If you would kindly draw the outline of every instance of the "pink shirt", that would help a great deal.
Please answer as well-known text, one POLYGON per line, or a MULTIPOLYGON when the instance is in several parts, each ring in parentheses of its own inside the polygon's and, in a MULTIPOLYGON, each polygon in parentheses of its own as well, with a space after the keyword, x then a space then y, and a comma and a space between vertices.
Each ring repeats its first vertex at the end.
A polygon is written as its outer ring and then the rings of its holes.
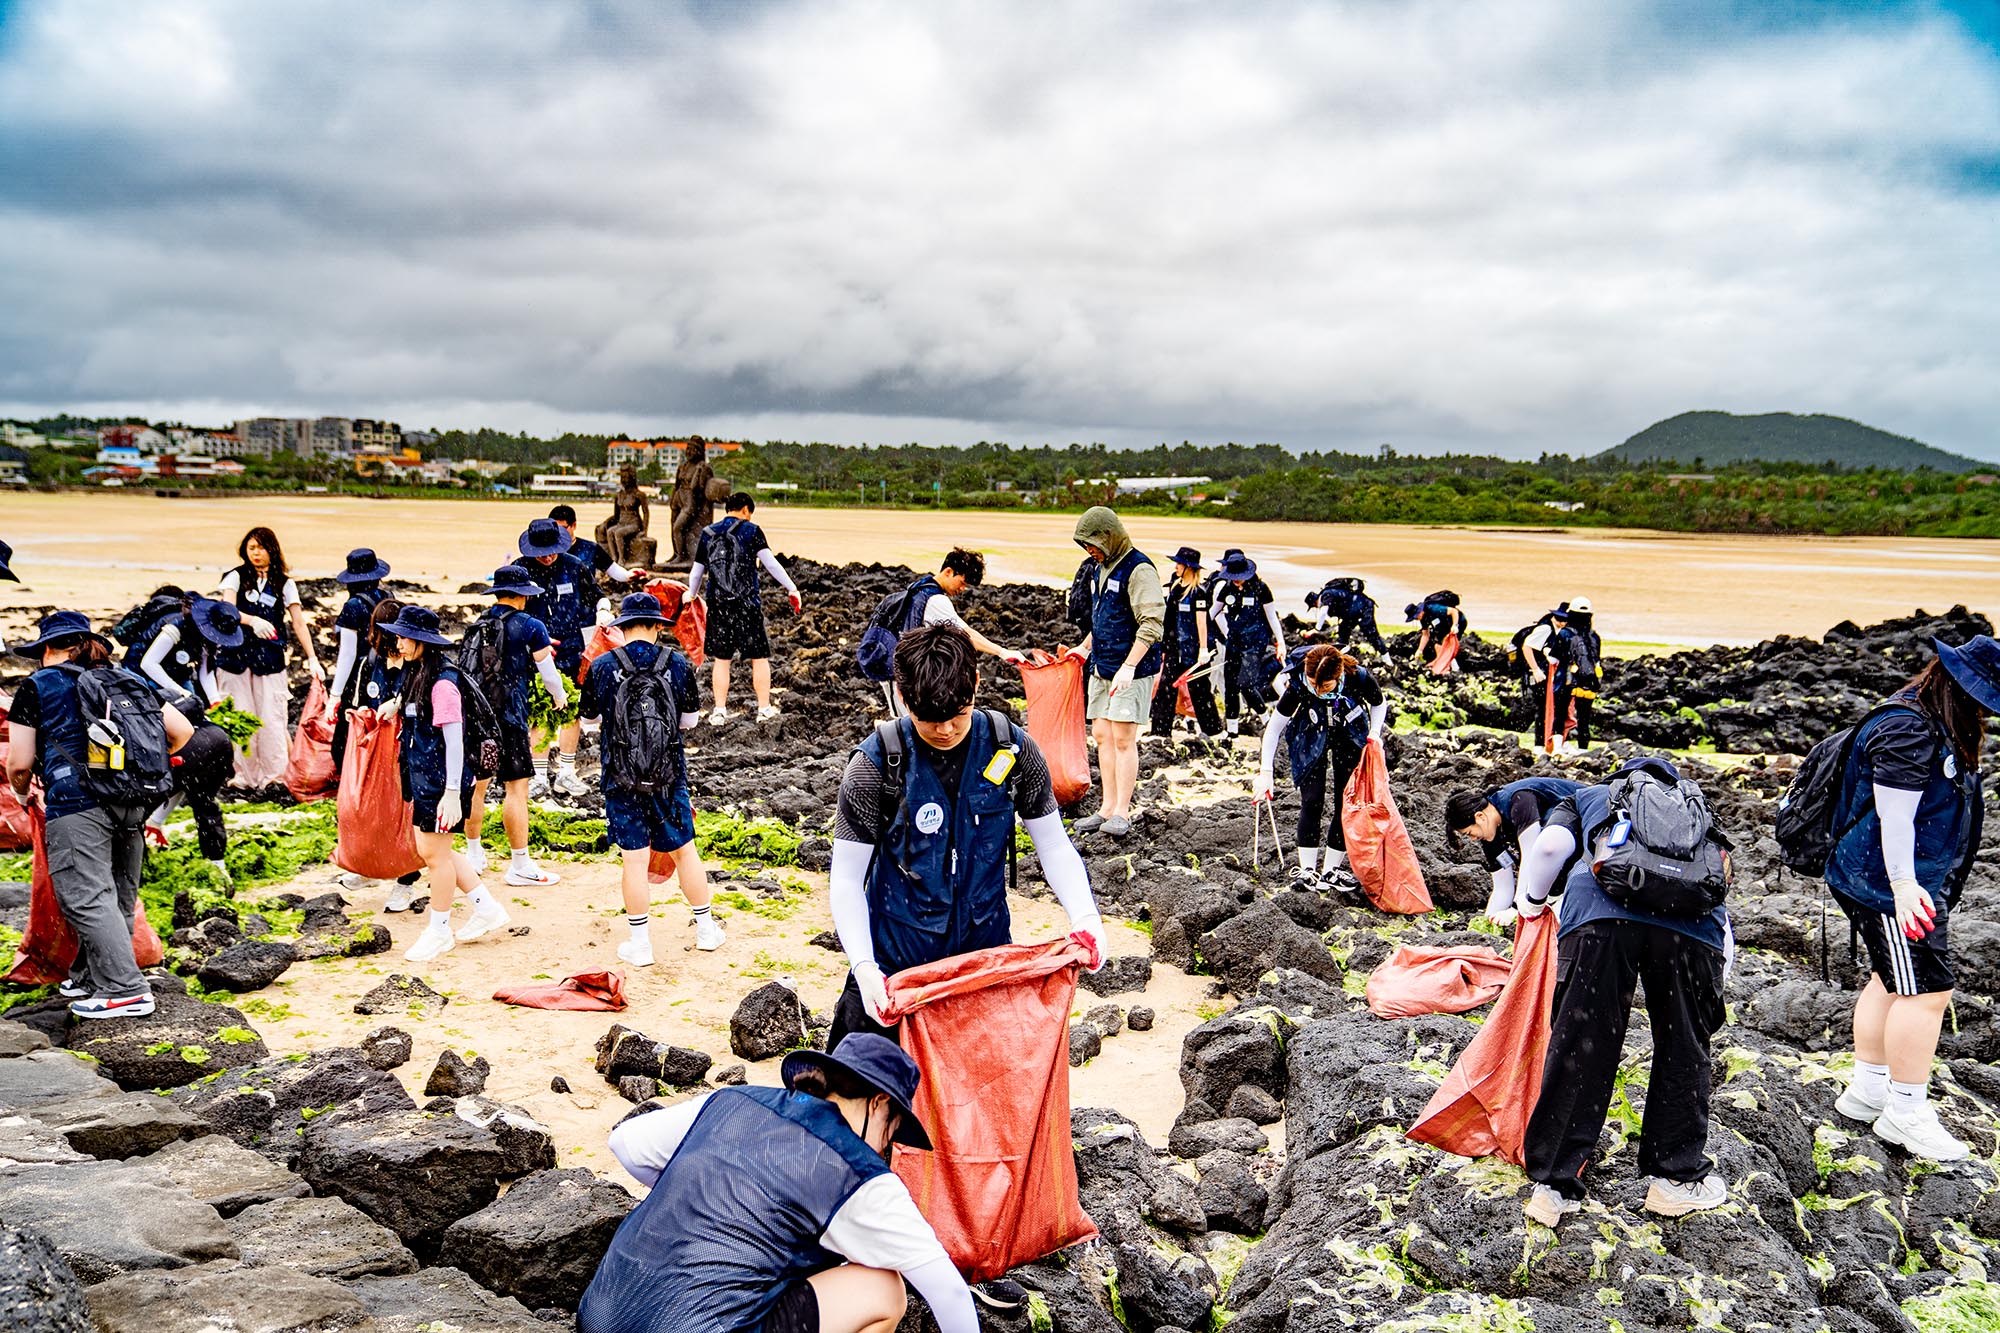
POLYGON ((461 693, 452 681, 440 679, 433 686, 431 700, 432 724, 441 728, 449 724, 462 723, 463 719, 461 693))

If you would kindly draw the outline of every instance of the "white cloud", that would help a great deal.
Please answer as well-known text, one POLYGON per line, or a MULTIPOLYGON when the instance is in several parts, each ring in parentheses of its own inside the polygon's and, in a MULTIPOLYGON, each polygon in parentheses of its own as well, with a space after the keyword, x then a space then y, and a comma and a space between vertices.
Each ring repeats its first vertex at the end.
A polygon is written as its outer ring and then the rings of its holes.
POLYGON ((181 416, 263 410, 398 412, 412 424, 721 429, 832 439, 1280 440, 1302 446, 1593 450, 1688 407, 1840 412, 1959 451, 2000 454, 1988 432, 1995 406, 1995 194, 1966 191, 1955 164, 2000 159, 2000 86, 1993 57, 1943 18, 1670 39, 1635 11, 1588 2, 1173 6, 793 4, 663 16, 650 5, 463 4, 278 6, 181 0, 137 14, 54 0, 16 8, 0 41, 0 252, 26 259, 0 266, 0 398, 19 407, 127 406, 181 416))

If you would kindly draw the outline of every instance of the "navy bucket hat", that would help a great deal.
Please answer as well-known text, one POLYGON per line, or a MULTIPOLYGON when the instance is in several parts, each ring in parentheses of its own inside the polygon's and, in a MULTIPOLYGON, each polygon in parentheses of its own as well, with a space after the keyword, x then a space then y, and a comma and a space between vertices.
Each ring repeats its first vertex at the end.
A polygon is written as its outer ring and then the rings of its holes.
POLYGON ((1189 546, 1183 546, 1174 554, 1173 562, 1193 570, 1198 570, 1201 564, 1201 556, 1199 551, 1189 546))
POLYGON ((845 1036, 831 1055, 815 1051, 796 1051, 786 1056, 781 1067, 781 1078, 787 1089, 791 1089, 798 1074, 808 1068, 843 1069, 888 1096, 903 1114, 891 1141, 928 1152, 933 1144, 913 1108, 913 1101, 921 1076, 917 1065, 895 1042, 873 1033, 856 1033, 845 1036))
POLYGON ((44 616, 38 625, 38 636, 34 641, 16 646, 12 652, 23 657, 38 658, 43 649, 52 646, 62 646, 72 640, 92 638, 109 643, 92 630, 89 619, 82 612, 59 610, 44 616))
POLYGON ((429 644, 450 646, 452 641, 440 632, 440 622, 436 613, 428 608, 406 603, 400 609, 397 616, 384 630, 391 635, 429 644))
POLYGON ((358 548, 348 553, 345 570, 335 576, 338 581, 344 584, 362 583, 380 580, 390 572, 390 566, 386 561, 379 559, 371 548, 358 548))
POLYGON ((1938 659, 1960 688, 1990 714, 2000 714, 2000 642, 1989 636, 1979 635, 1957 648, 1937 638, 1931 639, 1938 659))
POLYGON ((232 602, 197 598, 191 608, 190 615, 197 632, 212 645, 222 648, 236 648, 244 642, 245 636, 240 609, 232 602))
POLYGON ((553 519, 543 518, 532 521, 519 539, 518 545, 520 554, 531 557, 552 556, 566 552, 574 542, 572 536, 553 519))
POLYGON ((652 623, 664 625, 667 619, 662 606, 657 597, 649 593, 639 592, 624 596, 620 605, 619 615, 611 623, 615 628, 640 623, 652 623))
POLYGON ((1257 571, 1256 563, 1241 551, 1233 549, 1225 553, 1218 570, 1224 578, 1233 582, 1243 582, 1255 576, 1257 571))
POLYGON ((19 582, 19 578, 11 569, 10 564, 12 552, 12 547, 4 541, 0 541, 0 580, 19 582))
POLYGON ((544 589, 535 582, 527 571, 515 564, 509 564, 496 570, 486 590, 487 594, 496 596, 505 595, 532 598, 542 595, 544 589))

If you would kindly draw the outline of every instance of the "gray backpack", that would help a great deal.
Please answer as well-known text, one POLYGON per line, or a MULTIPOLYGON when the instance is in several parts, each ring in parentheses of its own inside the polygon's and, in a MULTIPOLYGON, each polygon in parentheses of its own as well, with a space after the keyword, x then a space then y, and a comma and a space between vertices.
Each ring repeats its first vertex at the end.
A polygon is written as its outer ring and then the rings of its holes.
POLYGON ((1624 908, 1654 916, 1695 920, 1724 902, 1732 874, 1727 838, 1716 829, 1701 789, 1661 760, 1641 759, 1620 770, 1611 780, 1609 824, 1591 833, 1590 845, 1606 827, 1610 832, 1602 855, 1593 865, 1593 874, 1609 899, 1624 908))

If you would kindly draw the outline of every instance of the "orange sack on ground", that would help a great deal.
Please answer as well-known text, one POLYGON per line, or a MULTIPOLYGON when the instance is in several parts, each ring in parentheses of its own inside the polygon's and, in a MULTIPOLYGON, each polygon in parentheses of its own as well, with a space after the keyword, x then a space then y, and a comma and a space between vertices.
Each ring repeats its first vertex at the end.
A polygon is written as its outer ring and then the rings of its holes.
POLYGON ((492 999, 511 1005, 552 1010, 577 1011, 617 1011, 626 1009, 621 973, 600 971, 573 975, 555 983, 533 983, 503 988, 495 993, 492 999))
POLYGON ((1381 741, 1370 740, 1346 791, 1342 813, 1342 824, 1352 870, 1369 899, 1380 910, 1396 914, 1421 915, 1434 909, 1410 837, 1391 793, 1381 741))
MULTIPOLYGON (((0 781, 0 850, 9 851, 26 850, 32 846, 32 832, 29 815, 8 782, 0 781)), ((0 772, 4 772, 8 746, 7 711, 0 707, 0 772)))
POLYGON ((1368 1007, 1377 1017, 1396 1018, 1435 1013, 1463 1013, 1486 1004, 1503 991, 1513 967, 1512 961, 1483 946, 1443 949, 1404 945, 1371 973, 1365 989, 1368 1007))
POLYGON ((394 879, 422 867, 424 863, 415 846, 411 804, 403 799, 398 765, 399 715, 382 722, 371 709, 352 710, 337 799, 337 842, 332 863, 352 873, 375 879, 394 879))
POLYGON ((311 678, 291 745, 283 780, 294 799, 302 803, 319 800, 334 794, 337 780, 332 748, 335 724, 326 720, 327 691, 322 679, 311 678))
MULTIPOLYGON (((0 982, 28 986, 49 984, 65 980, 78 950, 77 938, 58 907, 48 867, 45 841, 46 813, 38 806, 29 810, 33 862, 28 923, 10 971, 0 978, 0 982)), ((136 905, 132 942, 137 963, 141 968, 159 966, 164 956, 162 943, 147 919, 143 902, 136 905)))
POLYGON ((1068 1017, 1087 950, 1069 939, 1043 944, 1000 946, 905 970, 887 979, 886 1020, 900 1022, 898 1036, 923 1075, 914 1106, 935 1147, 929 1153, 898 1147, 893 1166, 956 1265, 970 1283, 986 1280, 1098 1234, 1079 1204, 1069 1119, 1068 1017))
POLYGON ((1454 630, 1439 641, 1438 650, 1429 668, 1431 674, 1441 676, 1448 674, 1461 646, 1458 634, 1454 630))
POLYGON ((1068 806, 1089 793, 1091 783, 1086 731, 1086 697, 1083 662, 1071 656, 1056 658, 1038 650, 1020 668, 1027 705, 1026 729, 1042 751, 1048 764, 1058 804, 1068 806))
POLYGON ((1406 1135, 1412 1139, 1466 1157, 1500 1156, 1516 1165, 1523 1165, 1525 1132, 1542 1084, 1556 981, 1556 919, 1553 911, 1519 922, 1512 973, 1495 1007, 1406 1135))

